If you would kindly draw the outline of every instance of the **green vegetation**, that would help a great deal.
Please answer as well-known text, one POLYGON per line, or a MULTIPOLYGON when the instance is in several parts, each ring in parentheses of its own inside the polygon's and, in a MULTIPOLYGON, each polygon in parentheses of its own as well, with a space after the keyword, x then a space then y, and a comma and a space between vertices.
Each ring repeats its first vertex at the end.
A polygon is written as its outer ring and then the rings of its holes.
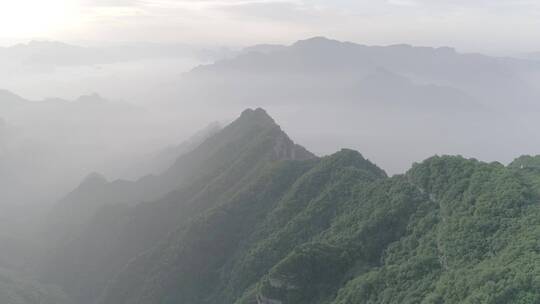
MULTIPOLYGON (((294 182, 280 184, 279 196, 268 194, 273 184, 265 176, 232 199, 206 212, 153 251, 149 258, 134 261, 132 267, 105 294, 102 303, 320 303, 540 303, 540 194, 531 178, 540 175, 495 163, 490 164, 458 157, 435 157, 416 165, 404 175, 387 178, 382 171, 353 151, 344 150, 331 156, 303 164, 303 170, 294 172, 294 182), (141 278, 140 270, 151 275, 135 282, 134 277, 141 278), (137 268, 144 261, 146 269, 137 268)), ((266 174, 280 180, 290 174, 272 167, 266 174)), ((299 166, 296 162, 282 163, 280 168, 299 166)))
POLYGON ((407 174, 390 178, 355 151, 344 150, 331 156, 305 163, 288 162, 270 169, 258 180, 228 201, 206 212, 157 248, 146 258, 134 263, 105 294, 102 303, 273 303, 384 303, 540 303, 540 194, 534 186, 532 173, 495 163, 489 164, 457 157, 434 157, 414 166, 407 174), (272 180, 282 180, 288 176, 295 176, 286 183, 276 184, 272 180), (140 276, 141 270, 152 275, 145 277, 140 276), (137 268, 144 262, 146 269, 137 268))
POLYGON ((509 167, 518 168, 529 168, 540 169, 540 155, 535 156, 523 155, 512 162, 509 166, 509 167))
POLYGON ((539 193, 529 186, 524 176, 499 164, 487 164, 455 157, 436 157, 414 167, 406 176, 423 192, 429 194, 431 205, 421 216, 416 216, 409 224, 407 234, 388 248, 382 258, 382 265, 360 275, 351 281, 340 291, 334 303, 540 303, 540 207, 538 203, 539 193))

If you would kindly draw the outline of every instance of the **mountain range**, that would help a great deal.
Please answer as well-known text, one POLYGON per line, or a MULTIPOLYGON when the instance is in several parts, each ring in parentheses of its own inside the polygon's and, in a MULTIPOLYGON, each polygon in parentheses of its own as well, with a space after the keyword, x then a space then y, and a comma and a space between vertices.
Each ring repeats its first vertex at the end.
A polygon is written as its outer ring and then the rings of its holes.
MULTIPOLYGON (((427 47, 416 47, 409 45, 369 46, 348 42, 343 42, 322 37, 317 37, 299 41, 289 46, 263 45, 248 48, 238 56, 207 65, 203 65, 186 74, 179 83, 179 92, 218 103, 223 100, 232 100, 243 103, 253 100, 260 100, 266 104, 274 102, 285 102, 284 97, 310 103, 319 103, 330 100, 334 102, 352 100, 361 104, 364 100, 358 96, 340 93, 362 84, 362 79, 378 69, 385 69, 390 80, 394 74, 409 78, 412 83, 449 87, 491 106, 509 106, 508 100, 519 100, 519 103, 530 105, 537 96, 539 87, 529 78, 529 73, 539 73, 540 65, 536 62, 525 62, 519 59, 491 57, 479 54, 464 54, 448 47, 435 48, 427 47), (207 90, 199 90, 203 85, 207 90)), ((376 86, 377 90, 392 90, 392 87, 376 86)))
MULTIPOLYGON (((457 303, 537 303, 540 299, 540 252, 537 247, 540 236, 540 172, 537 167, 538 158, 523 156, 508 166, 455 156, 435 156, 415 165, 404 174, 389 177, 383 170, 354 150, 345 149, 324 157, 317 157, 292 141, 263 109, 245 110, 239 118, 189 152, 179 157, 173 166, 157 178, 165 184, 175 184, 157 199, 122 201, 101 191, 113 186, 98 176, 91 176, 75 192, 84 193, 84 187, 94 187, 87 195, 105 193, 103 204, 87 221, 82 229, 75 230, 56 246, 42 270, 42 279, 49 284, 57 284, 79 303, 123 304, 180 303, 457 303)), ((58 208, 86 208, 70 194, 58 208)), ((148 189, 147 198, 154 190, 149 179, 149 185, 138 184, 140 190, 148 189)))

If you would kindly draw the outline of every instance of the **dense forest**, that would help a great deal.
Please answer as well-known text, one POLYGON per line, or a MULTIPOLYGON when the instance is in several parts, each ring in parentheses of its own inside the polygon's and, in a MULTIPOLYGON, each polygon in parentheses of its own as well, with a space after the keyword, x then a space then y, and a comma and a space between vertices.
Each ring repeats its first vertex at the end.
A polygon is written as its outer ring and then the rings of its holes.
POLYGON ((414 165, 404 174, 390 176, 355 150, 344 149, 328 156, 318 157, 293 142, 263 109, 247 109, 238 119, 178 157, 175 163, 161 174, 146 177, 134 182, 109 182, 95 173, 88 177, 47 215, 41 234, 45 244, 30 275, 12 275, 8 269, 0 271, 0 294, 9 304, 50 303, 149 304, 153 303, 218 304, 228 303, 251 304, 462 303, 540 303, 540 157, 522 156, 507 166, 454 156, 435 156, 414 165))

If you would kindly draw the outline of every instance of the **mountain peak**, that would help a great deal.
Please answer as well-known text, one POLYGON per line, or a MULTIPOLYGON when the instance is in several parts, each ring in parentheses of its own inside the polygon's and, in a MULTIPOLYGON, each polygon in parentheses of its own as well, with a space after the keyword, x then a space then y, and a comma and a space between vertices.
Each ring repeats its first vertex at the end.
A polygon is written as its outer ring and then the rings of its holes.
POLYGON ((107 102, 107 100, 97 93, 93 92, 95 93, 80 96, 76 101, 78 102, 85 103, 91 103, 98 102, 103 103, 107 102))
POLYGON ((521 168, 521 169, 525 168, 529 168, 540 169, 540 155, 530 156, 532 155, 524 155, 517 158, 509 164, 509 167, 514 168, 521 168))
POLYGON ((81 185, 98 185, 107 184, 108 181, 107 180, 102 174, 96 172, 92 172, 84 178, 84 179, 81 183, 81 185))
POLYGON ((318 36, 310 38, 304 40, 300 40, 293 44, 293 47, 324 47, 338 45, 342 43, 341 41, 331 39, 321 36, 318 36))
POLYGON ((253 109, 249 108, 242 112, 240 118, 237 120, 242 121, 247 121, 262 124, 276 124, 274 120, 264 109, 260 108, 253 109))

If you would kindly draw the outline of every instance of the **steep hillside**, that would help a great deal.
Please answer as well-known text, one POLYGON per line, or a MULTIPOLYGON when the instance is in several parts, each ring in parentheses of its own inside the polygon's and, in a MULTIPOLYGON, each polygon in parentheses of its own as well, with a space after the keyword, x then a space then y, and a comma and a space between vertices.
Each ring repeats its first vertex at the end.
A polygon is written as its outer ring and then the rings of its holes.
POLYGON ((107 281, 132 258, 155 245, 171 231, 193 217, 228 200, 275 162, 285 160, 301 160, 314 158, 313 154, 293 143, 274 121, 261 109, 244 111, 238 119, 190 152, 179 157, 174 165, 161 175, 148 177, 132 183, 126 182, 108 183, 98 176, 92 176, 78 189, 56 207, 58 221, 54 222, 54 231, 61 235, 73 223, 81 228, 68 230, 70 234, 60 240, 60 247, 54 250, 51 259, 43 273, 43 277, 48 281, 61 284, 80 303, 91 301, 100 291, 107 281))

